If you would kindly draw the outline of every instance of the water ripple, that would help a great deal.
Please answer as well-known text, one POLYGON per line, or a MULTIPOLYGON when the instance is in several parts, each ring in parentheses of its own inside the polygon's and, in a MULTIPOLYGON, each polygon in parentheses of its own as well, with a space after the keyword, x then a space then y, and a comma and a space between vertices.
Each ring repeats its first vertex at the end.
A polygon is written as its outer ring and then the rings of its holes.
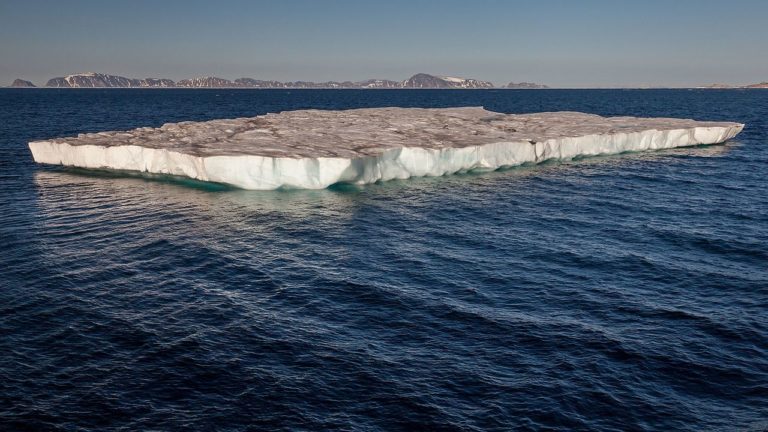
POLYGON ((763 174, 768 155, 764 117, 768 112, 768 91, 550 91, 546 92, 322 91, 114 91, 0 90, 0 100, 0 246, 0 430, 568 430, 761 430, 768 418, 768 190, 763 174), (158 125, 171 121, 247 116, 280 109, 480 105, 503 112, 569 109, 613 115, 677 116, 748 123, 738 141, 722 145, 596 158, 495 172, 389 182, 362 187, 339 185, 324 191, 247 192, 180 179, 34 166, 24 145, 30 140, 82 132, 158 125), (96 119, 85 114, 84 105, 105 114, 96 119))

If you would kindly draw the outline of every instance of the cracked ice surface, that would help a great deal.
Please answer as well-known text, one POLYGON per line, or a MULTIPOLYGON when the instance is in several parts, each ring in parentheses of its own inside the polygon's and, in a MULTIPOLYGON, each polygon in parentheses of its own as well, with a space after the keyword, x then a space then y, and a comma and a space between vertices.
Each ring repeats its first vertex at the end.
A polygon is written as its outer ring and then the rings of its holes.
POLYGON ((720 143, 737 135, 745 125, 731 122, 709 122, 664 118, 606 117, 574 112, 554 112, 516 115, 495 113, 478 107, 429 109, 411 108, 377 108, 336 111, 311 110, 291 111, 248 118, 165 124, 161 127, 85 134, 29 143, 35 162, 89 168, 127 170, 186 176, 200 180, 224 183, 247 189, 306 188, 323 188, 338 182, 364 183, 417 176, 434 176, 479 169, 495 169, 554 159, 570 159, 574 157, 720 143))

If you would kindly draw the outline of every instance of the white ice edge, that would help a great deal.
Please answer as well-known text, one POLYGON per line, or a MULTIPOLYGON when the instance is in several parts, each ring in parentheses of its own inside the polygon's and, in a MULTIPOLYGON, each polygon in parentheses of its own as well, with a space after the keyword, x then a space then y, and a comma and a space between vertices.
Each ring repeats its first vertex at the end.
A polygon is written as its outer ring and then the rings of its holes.
POLYGON ((93 169, 112 169, 182 176, 202 181, 222 183, 249 190, 270 190, 280 188, 322 189, 336 183, 368 184, 373 182, 424 176, 438 176, 474 170, 492 170, 552 160, 569 160, 575 157, 606 155, 708 144, 718 144, 735 137, 745 125, 735 123, 728 126, 715 126, 605 134, 555 138, 532 144, 527 141, 495 142, 476 146, 439 148, 402 147, 388 149, 378 155, 355 158, 322 157, 314 158, 273 157, 252 155, 216 156, 194 156, 164 149, 125 145, 116 146, 76 145, 61 142, 39 141, 28 143, 35 162, 93 169))

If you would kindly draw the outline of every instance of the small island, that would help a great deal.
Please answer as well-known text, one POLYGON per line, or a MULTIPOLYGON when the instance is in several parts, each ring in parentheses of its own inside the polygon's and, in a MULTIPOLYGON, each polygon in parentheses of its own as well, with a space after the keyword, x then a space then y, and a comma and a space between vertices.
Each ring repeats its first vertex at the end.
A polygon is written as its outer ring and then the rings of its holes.
POLYGON ((34 88, 36 87, 32 82, 25 80, 21 79, 17 79, 15 80, 14 80, 10 87, 19 88, 34 88))
POLYGON ((535 83, 527 82, 521 82, 519 83, 511 82, 504 87, 510 89, 548 89, 551 87, 535 83))

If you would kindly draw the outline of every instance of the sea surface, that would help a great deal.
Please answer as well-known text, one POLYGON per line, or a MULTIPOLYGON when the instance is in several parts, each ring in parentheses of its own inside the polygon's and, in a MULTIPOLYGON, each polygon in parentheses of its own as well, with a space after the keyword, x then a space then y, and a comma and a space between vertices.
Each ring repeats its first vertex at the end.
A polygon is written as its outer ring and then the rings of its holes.
POLYGON ((434 431, 531 430, 580 431, 768 431, 768 91, 754 90, 436 90, 104 90, 0 89, 0 430, 123 431, 257 430, 434 431), (337 109, 387 106, 414 107, 480 106, 506 113, 571 110, 607 115, 665 116, 745 122, 745 132, 727 144, 584 159, 487 173, 385 182, 362 187, 341 185, 318 191, 245 191, 191 181, 39 166, 33 163, 27 141, 87 132, 154 126, 169 122, 250 116, 291 109, 337 109))

